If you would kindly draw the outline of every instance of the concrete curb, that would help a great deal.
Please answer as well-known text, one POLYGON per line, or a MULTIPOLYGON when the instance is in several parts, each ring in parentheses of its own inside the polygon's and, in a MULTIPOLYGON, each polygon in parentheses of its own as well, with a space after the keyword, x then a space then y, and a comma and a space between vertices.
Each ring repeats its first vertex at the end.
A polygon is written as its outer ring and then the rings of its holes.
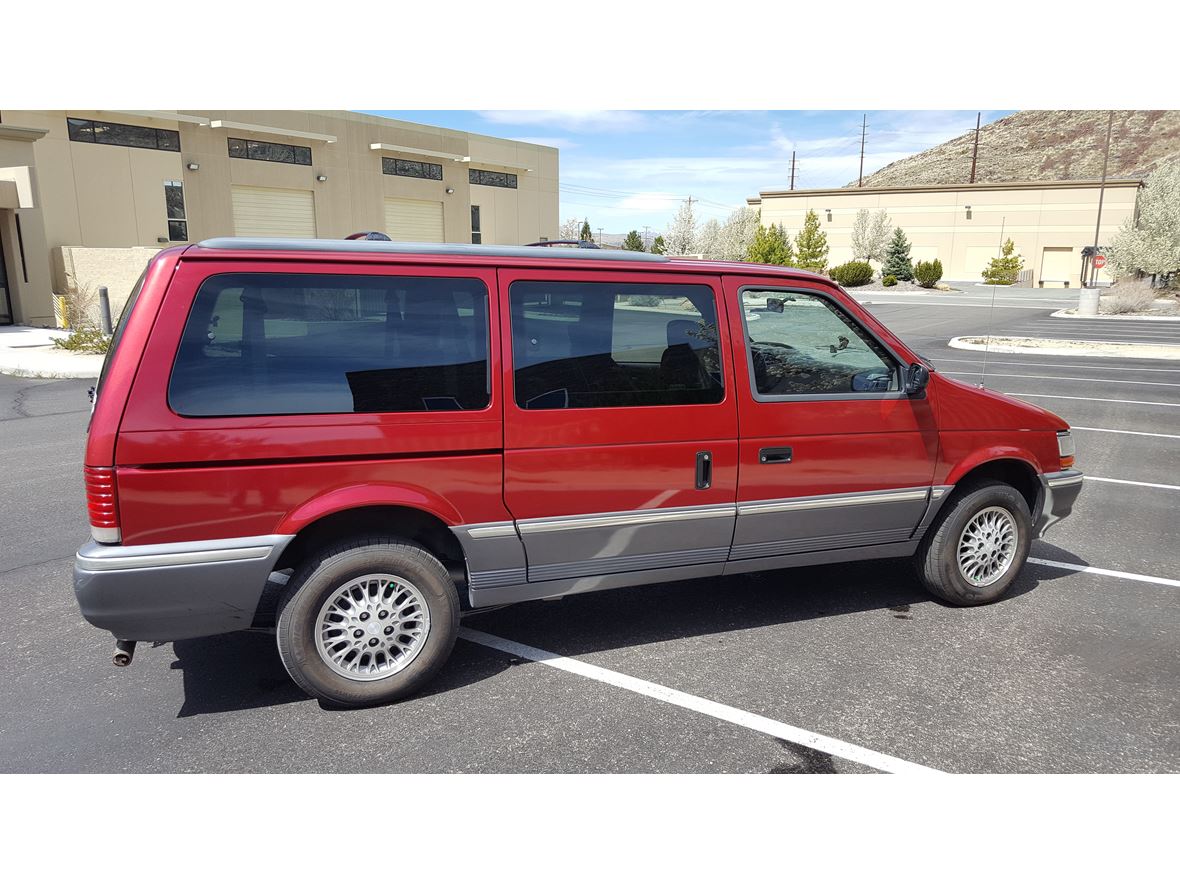
POLYGON ((1080 315, 1075 312, 1071 313, 1075 308, 1066 308, 1054 312, 1049 315, 1055 318, 1064 318, 1086 320, 1117 320, 1121 321, 1138 320, 1143 320, 1159 322, 1180 322, 1180 315, 1170 316, 1146 316, 1101 314, 1094 316, 1080 315))
POLYGON ((947 345, 956 349, 1008 354, 1037 354, 1055 356, 1089 356, 1180 361, 1180 345, 1145 345, 1116 342, 1068 340, 1025 337, 993 336, 991 345, 985 345, 985 336, 960 336, 951 339, 947 345))

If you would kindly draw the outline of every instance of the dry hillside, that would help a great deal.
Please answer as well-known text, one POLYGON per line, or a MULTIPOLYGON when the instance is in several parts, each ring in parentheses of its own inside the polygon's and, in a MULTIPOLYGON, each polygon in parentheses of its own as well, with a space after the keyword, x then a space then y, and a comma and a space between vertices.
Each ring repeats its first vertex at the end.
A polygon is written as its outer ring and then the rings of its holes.
MULTIPOLYGON (((1097 179, 1101 175, 1108 111, 1020 111, 981 128, 976 182, 1097 179)), ((1180 162, 1180 110, 1156 111, 1116 111, 1114 120, 1108 178, 1141 178, 1165 161, 1180 162)), ((893 163, 865 177, 864 186, 903 186, 965 183, 969 180, 974 133, 973 129, 958 138, 893 163)))

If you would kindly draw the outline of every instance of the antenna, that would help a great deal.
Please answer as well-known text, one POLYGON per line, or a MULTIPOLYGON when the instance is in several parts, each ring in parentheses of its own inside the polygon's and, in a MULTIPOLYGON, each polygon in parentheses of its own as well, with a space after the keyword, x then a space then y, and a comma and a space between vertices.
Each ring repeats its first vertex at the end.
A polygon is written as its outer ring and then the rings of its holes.
MULTIPOLYGON (((991 305, 989 311, 989 316, 985 341, 985 348, 980 382, 978 387, 982 389, 985 385, 987 364, 992 334, 996 289, 997 284, 993 282, 991 296, 991 305)), ((999 244, 998 248, 997 257, 1002 255, 1004 240, 1004 230, 1006 223, 1006 216, 1002 218, 999 244)))

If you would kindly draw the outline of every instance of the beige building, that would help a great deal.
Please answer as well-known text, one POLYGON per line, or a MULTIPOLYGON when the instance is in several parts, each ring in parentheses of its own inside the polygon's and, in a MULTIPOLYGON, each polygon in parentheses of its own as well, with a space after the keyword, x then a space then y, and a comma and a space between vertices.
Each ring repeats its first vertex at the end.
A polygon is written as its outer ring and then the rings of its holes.
POLYGON ((362 230, 385 231, 393 240, 517 244, 555 238, 558 231, 558 151, 554 148, 348 112, 330 111, 98 111, 22 111, 0 110, 0 323, 55 324, 53 293, 107 285, 116 311, 152 253, 167 246, 225 235, 338 238, 362 230))
MULTIPOLYGON (((1013 239, 1016 250, 1024 259, 1026 286, 1079 286, 1082 267, 1082 249, 1094 243, 1099 197, 1099 181, 1076 181, 871 188, 845 188, 825 190, 766 191, 747 202, 761 211, 762 225, 782 223, 791 235, 801 229, 807 210, 815 210, 829 245, 829 267, 854 259, 851 247, 852 228, 859 209, 886 210, 893 226, 903 228, 911 244, 912 261, 940 259, 946 280, 979 281, 988 262, 998 254, 1001 236, 1013 239)), ((1125 219, 1134 215, 1140 180, 1115 180, 1106 182, 1098 244, 1106 245, 1125 219)), ((1104 272, 1099 272, 1098 280, 1110 282, 1104 272)))

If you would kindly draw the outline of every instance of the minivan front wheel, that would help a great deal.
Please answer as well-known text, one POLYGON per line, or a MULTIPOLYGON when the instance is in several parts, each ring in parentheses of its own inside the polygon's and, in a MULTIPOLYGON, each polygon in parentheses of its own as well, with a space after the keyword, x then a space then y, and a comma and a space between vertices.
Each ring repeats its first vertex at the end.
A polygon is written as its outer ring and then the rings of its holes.
POLYGON ((280 656, 290 676, 309 695, 344 706, 357 707, 391 702, 416 692, 439 670, 450 654, 457 636, 459 604, 455 585, 443 564, 425 548, 404 540, 386 537, 351 540, 312 556, 296 573, 280 603, 276 634, 280 656))
POLYGON ((929 591, 943 600, 958 605, 977 605, 993 602, 1006 592, 1026 560, 1031 543, 1032 523, 1027 502, 1017 490, 1007 484, 991 482, 958 493, 927 533, 917 551, 915 564, 921 580, 929 591))

